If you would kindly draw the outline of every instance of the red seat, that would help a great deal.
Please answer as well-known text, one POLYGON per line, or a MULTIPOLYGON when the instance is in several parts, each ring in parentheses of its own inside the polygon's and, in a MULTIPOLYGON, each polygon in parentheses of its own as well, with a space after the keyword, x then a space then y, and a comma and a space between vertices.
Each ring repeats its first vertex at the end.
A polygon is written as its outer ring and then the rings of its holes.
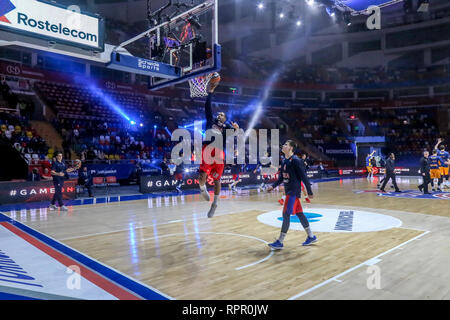
POLYGON ((106 177, 106 183, 115 183, 113 184, 117 183, 117 181, 116 176, 110 176, 106 177))
POLYGON ((93 184, 96 185, 100 184, 104 184, 104 177, 94 177, 93 180, 93 184))

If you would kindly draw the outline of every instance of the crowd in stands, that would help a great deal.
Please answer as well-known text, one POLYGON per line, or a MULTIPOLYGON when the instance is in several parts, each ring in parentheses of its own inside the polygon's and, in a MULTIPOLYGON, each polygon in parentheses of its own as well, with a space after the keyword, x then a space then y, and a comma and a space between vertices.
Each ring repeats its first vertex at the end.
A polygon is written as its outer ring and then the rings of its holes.
POLYGON ((1 136, 4 141, 8 141, 17 151, 21 153, 28 163, 31 164, 40 160, 45 160, 49 149, 44 139, 37 134, 35 130, 31 127, 26 118, 8 113, 2 112, 0 114, 0 124, 1 136))
MULTIPOLYGON (((296 61, 284 62, 278 62, 260 57, 249 57, 241 61, 248 66, 248 70, 252 72, 247 72, 246 77, 252 79, 267 79, 281 65, 283 72, 280 73, 280 81, 298 84, 316 85, 317 84, 343 84, 374 85, 407 82, 414 82, 448 78, 448 72, 450 69, 450 65, 445 65, 433 66, 419 69, 415 68, 387 68, 382 67, 366 68, 352 68, 334 67, 323 65, 310 65, 300 64, 296 61)), ((233 77, 232 70, 230 74, 225 74, 225 76, 233 77)))
POLYGON ((107 122, 91 120, 61 119, 56 118, 53 123, 56 128, 60 131, 63 138, 82 161, 86 161, 97 162, 103 160, 145 160, 162 159, 166 153, 170 151, 169 145, 170 137, 166 131, 152 127, 142 127, 121 122, 107 122))
POLYGON ((289 112, 288 116, 282 116, 282 118, 288 125, 299 141, 306 143, 315 147, 322 153, 324 153, 324 146, 333 146, 350 143, 348 136, 344 131, 339 124, 338 119, 340 116, 340 111, 322 110, 299 109, 301 110, 289 112))
POLYGON ((385 136, 387 141, 387 146, 390 151, 396 153, 400 156, 418 156, 422 153, 424 149, 431 150, 439 137, 441 137, 436 121, 438 116, 437 112, 437 108, 410 108, 406 109, 387 109, 366 111, 371 120, 368 124, 376 135, 385 136))

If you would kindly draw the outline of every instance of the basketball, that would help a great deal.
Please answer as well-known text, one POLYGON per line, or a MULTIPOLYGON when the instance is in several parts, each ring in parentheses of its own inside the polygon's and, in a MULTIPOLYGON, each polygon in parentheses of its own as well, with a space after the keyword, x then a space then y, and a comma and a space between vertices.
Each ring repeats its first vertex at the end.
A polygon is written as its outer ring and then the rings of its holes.
POLYGON ((212 87, 216 87, 219 83, 221 80, 220 74, 216 72, 211 76, 211 78, 209 82, 212 87))
POLYGON ((213 92, 220 82, 221 78, 219 73, 215 72, 211 75, 209 82, 208 80, 207 88, 207 92, 213 92))

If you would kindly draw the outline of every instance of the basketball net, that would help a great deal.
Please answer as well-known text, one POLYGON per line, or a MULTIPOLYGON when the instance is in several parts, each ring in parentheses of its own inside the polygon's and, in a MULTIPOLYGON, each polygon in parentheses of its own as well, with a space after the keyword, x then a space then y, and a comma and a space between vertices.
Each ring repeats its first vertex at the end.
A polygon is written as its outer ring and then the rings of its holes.
POLYGON ((213 75, 213 73, 212 73, 205 76, 201 76, 193 78, 188 81, 189 83, 191 96, 192 98, 199 97, 204 97, 208 95, 207 88, 208 84, 211 79, 213 75))

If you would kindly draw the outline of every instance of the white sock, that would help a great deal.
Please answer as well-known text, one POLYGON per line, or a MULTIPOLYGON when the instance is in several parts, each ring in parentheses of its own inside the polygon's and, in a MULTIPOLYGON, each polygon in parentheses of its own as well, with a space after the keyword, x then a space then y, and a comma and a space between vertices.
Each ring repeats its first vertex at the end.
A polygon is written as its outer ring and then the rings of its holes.
POLYGON ((280 232, 280 236, 278 240, 279 240, 282 244, 286 235, 286 233, 280 232))
POLYGON ((307 232, 308 237, 312 238, 314 235, 311 230, 309 226, 308 228, 305 228, 306 234, 307 232))

